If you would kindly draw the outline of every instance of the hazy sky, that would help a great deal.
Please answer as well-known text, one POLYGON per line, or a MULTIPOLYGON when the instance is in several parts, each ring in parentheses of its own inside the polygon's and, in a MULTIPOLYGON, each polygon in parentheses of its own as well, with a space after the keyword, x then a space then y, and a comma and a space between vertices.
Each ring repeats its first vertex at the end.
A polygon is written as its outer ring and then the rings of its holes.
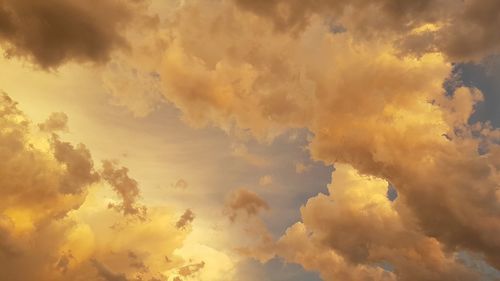
POLYGON ((355 0, 151 0, 4 0, 0 4, 0 119, 0 279, 10 281, 166 281, 405 280, 500 280, 500 32, 500 2, 495 0, 355 0))

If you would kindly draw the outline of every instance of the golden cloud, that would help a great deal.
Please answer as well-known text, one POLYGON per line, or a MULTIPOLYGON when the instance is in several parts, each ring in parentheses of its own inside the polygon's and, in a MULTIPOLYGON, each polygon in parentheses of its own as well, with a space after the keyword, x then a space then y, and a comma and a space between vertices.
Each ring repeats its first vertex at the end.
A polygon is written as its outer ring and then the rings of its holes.
POLYGON ((17 104, 3 93, 0 100, 0 154, 3 160, 0 166, 1 181, 0 202, 0 270, 2 277, 13 281, 36 280, 138 280, 167 280, 168 275, 181 271, 185 274, 187 268, 194 272, 203 269, 195 264, 193 269, 189 263, 175 254, 175 250, 181 248, 189 231, 178 230, 172 210, 158 207, 149 208, 145 217, 146 207, 137 203, 140 192, 137 181, 129 177, 127 167, 117 167, 113 161, 104 161, 102 171, 96 171, 89 151, 84 144, 75 145, 64 141, 52 131, 61 126, 48 126, 54 115, 40 129, 17 108, 17 104), (106 191, 104 182, 108 183, 117 194, 122 203, 111 205, 120 212, 110 211, 108 203, 100 197, 106 191))
POLYGON ((261 198, 258 194, 252 191, 242 188, 235 190, 226 198, 225 209, 231 221, 234 221, 239 215, 244 214, 248 216, 252 216, 256 215, 263 210, 269 209, 269 206, 265 200, 261 198))
MULTIPOLYGON (((193 0, 180 3, 165 22, 165 36, 150 45, 150 37, 143 43, 158 56, 147 59, 134 53, 125 68, 125 75, 103 72, 103 81, 116 97, 126 87, 121 104, 129 104, 137 115, 145 115, 165 98, 181 109, 185 121, 194 126, 216 126, 235 136, 250 135, 263 142, 270 141, 291 128, 306 128, 314 135, 309 145, 312 157, 336 168, 328 195, 315 196, 301 209, 302 221, 294 224, 280 240, 274 241, 258 219, 257 231, 264 245, 243 251, 262 260, 278 255, 321 273, 324 280, 456 280, 478 280, 480 276, 457 259, 457 253, 465 251, 480 255, 492 266, 500 269, 500 213, 499 206, 500 132, 486 123, 469 124, 469 119, 482 96, 478 89, 459 87, 451 94, 444 93, 443 84, 449 77, 453 62, 481 60, 500 51, 500 39, 498 31, 500 2, 493 0, 343 1, 223 0, 218 2, 193 0), (389 182, 398 190, 398 198, 393 204, 384 196, 389 182), (395 270, 382 270, 384 262, 390 264, 395 270), (136 71, 134 64, 146 64, 136 71), (128 77, 138 78, 127 85, 128 77), (142 83, 152 87, 143 90, 142 83)), ((118 258, 114 259, 108 246, 70 252, 63 237, 73 237, 70 244, 100 244, 91 223, 73 225, 64 219, 69 213, 82 211, 90 187, 105 179, 123 200, 116 208, 126 214, 143 212, 136 204, 139 193, 138 184, 128 176, 127 169, 106 161, 100 175, 94 169, 90 153, 84 145, 75 145, 62 141, 54 132, 66 128, 64 117, 54 115, 34 133, 30 122, 7 96, 2 96, 0 141, 2 201, 0 212, 1 262, 14 281, 30 279, 37 274, 57 281, 47 262, 38 254, 16 260, 10 258, 30 250, 25 241, 34 240, 56 270, 66 276, 91 276, 91 272, 109 280, 126 280, 132 275, 159 278, 159 272, 177 271, 174 281, 203 269, 205 263, 159 265, 151 249, 137 238, 144 234, 166 238, 152 230, 161 222, 153 220, 134 221, 118 245, 111 243, 118 258), (28 263, 34 271, 26 273, 18 270, 28 263), (133 259, 134 269, 122 265, 126 259, 133 259), (131 250, 125 245, 140 245, 131 250), (54 253, 60 247, 66 251, 54 253)), ((121 30, 135 14, 128 1, 96 1, 91 9, 76 0, 67 2, 57 0, 41 3, 24 0, 0 3, 0 42, 10 55, 28 57, 46 69, 70 61, 107 61, 113 49, 128 46, 121 30)), ((257 193, 239 188, 226 199, 226 211, 232 222, 242 213, 252 218, 270 207, 257 193)), ((267 164, 243 145, 233 147, 233 154, 259 167, 267 164)), ((171 228, 176 244, 184 238, 182 230, 195 216, 188 210, 171 228)), ((297 173, 306 172, 307 166, 296 166, 297 173)))
MULTIPOLYGON (((500 232, 498 201, 498 161, 494 160, 499 148, 493 136, 499 132, 485 124, 467 124, 476 103, 483 98, 477 89, 459 88, 451 95, 446 95, 442 85, 449 76, 451 68, 448 58, 466 59, 495 52, 494 47, 483 53, 479 47, 456 55, 444 47, 448 42, 445 34, 453 35, 461 15, 472 9, 477 9, 477 16, 486 11, 479 8, 479 2, 469 1, 450 10, 447 2, 415 1, 408 2, 376 1, 368 6, 365 2, 237 1, 237 7, 227 1, 208 5, 201 1, 192 1, 182 6, 170 27, 173 37, 165 53, 162 77, 166 89, 165 96, 180 108, 189 122, 196 125, 216 125, 230 132, 236 127, 266 141, 290 128, 306 127, 315 135, 309 146, 313 157, 328 164, 347 163, 359 172, 387 180, 398 189, 398 205, 402 206, 397 219, 400 224, 415 223, 419 239, 411 245, 418 252, 430 251, 438 256, 443 266, 428 274, 452 280, 457 272, 474 279, 451 255, 460 251, 470 251, 483 255, 491 265, 498 267, 500 241, 495 234, 500 232), (418 57, 401 55, 401 41, 408 35, 427 33, 438 33, 430 52, 420 52, 418 57), (332 32, 330 23, 326 18, 329 14, 336 15, 347 32, 332 32), (486 141, 488 154, 479 155, 477 150, 486 141), (440 21, 447 21, 441 28, 440 21)), ((353 244, 360 244, 358 252, 351 253, 336 241, 336 251, 343 263, 354 264, 369 261, 361 240, 353 240, 353 244)), ((428 265, 408 262, 409 264, 398 263, 388 278, 407 278, 410 266, 426 272, 428 265)), ((376 226, 366 220, 369 229, 353 228, 351 235, 339 236, 345 247, 355 247, 347 242, 359 233, 376 233, 376 226)), ((376 268, 363 268, 364 273, 388 275, 376 268)), ((321 217, 328 207, 321 204, 314 216, 321 217)), ((356 209, 346 217, 357 217, 356 209)), ((489 28, 478 23, 480 31, 489 28)))

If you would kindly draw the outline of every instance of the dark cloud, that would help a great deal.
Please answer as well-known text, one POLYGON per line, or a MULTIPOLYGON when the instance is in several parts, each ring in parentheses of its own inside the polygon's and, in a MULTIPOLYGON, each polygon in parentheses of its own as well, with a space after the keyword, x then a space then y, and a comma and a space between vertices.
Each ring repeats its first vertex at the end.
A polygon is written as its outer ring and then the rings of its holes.
POLYGON ((122 48, 128 46, 122 33, 124 26, 133 19, 133 14, 140 5, 140 1, 116 0, 93 0, 89 1, 75 0, 49 0, 45 1, 29 0, 2 0, 0 4, 0 44, 6 52, 7 56, 26 57, 45 69, 55 67, 67 61, 88 62, 102 63, 108 60, 112 51, 117 48, 122 48))
POLYGON ((265 200, 261 198, 258 194, 252 191, 245 189, 241 188, 232 192, 226 199, 225 208, 230 220, 234 221, 239 214, 243 213, 249 216, 253 216, 264 210, 268 210, 269 206, 265 200))
POLYGON ((54 150, 54 154, 55 158, 66 166, 67 173, 61 183, 61 192, 67 194, 77 194, 82 192, 82 188, 98 181, 100 176, 94 170, 92 158, 90 152, 84 144, 78 144, 75 148, 71 143, 60 141, 56 135, 53 135, 52 145, 54 150))
POLYGON ((500 36, 496 29, 500 24, 500 3, 495 0, 444 0, 432 1, 428 0, 408 1, 388 0, 366 1, 361 0, 351 1, 302 1, 296 0, 290 1, 276 0, 266 1, 234 0, 241 8, 266 18, 272 21, 277 30, 296 33, 301 32, 309 23, 313 15, 319 15, 340 23, 347 28, 347 32, 354 33, 360 40, 378 36, 389 41, 394 39, 386 36, 390 34, 400 38, 395 41, 401 53, 420 56, 425 53, 440 51, 453 61, 462 61, 477 60, 500 51, 500 36), (421 27, 426 24, 433 24, 438 28, 431 30, 423 30, 417 34, 412 30, 421 27))
POLYGON ((110 204, 110 207, 122 211, 124 215, 133 215, 138 217, 144 219, 147 211, 145 206, 138 206, 137 201, 140 195, 140 190, 137 181, 128 176, 128 169, 125 167, 117 168, 114 162, 105 160, 102 165, 103 167, 101 174, 102 178, 110 184, 113 189, 120 197, 122 201, 120 204, 110 204))
POLYGON ((495 0, 466 0, 461 3, 461 8, 452 18, 450 23, 444 27, 442 31, 438 33, 438 47, 453 60, 458 61, 479 60, 493 54, 497 54, 500 50, 500 34, 497 27, 500 26, 500 2, 495 0))
POLYGON ((195 214, 189 209, 187 209, 179 219, 176 224, 176 227, 179 229, 185 229, 188 225, 192 223, 195 218, 195 214))
POLYGON ((382 30, 404 30, 416 26, 421 23, 435 19, 438 9, 444 1, 419 0, 411 1, 385 0, 369 1, 362 0, 348 1, 330 1, 326 0, 312 1, 306 1, 294 0, 290 1, 282 0, 260 0, 256 1, 248 0, 233 0, 242 8, 270 19, 278 30, 295 32, 303 30, 309 23, 311 16, 316 15, 333 18, 334 21, 346 21, 349 30, 353 29, 357 32, 365 32, 369 30, 378 33, 377 29, 382 30))

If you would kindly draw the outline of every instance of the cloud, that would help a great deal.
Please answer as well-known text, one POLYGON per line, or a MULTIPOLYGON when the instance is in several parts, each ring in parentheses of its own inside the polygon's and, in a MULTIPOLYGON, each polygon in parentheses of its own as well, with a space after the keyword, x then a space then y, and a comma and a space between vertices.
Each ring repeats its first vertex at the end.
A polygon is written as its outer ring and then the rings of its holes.
POLYGON ((93 163, 87 148, 81 144, 76 146, 60 140, 57 135, 38 137, 29 120, 17 107, 16 103, 2 92, 0 99, 0 140, 2 146, 0 153, 2 160, 0 170, 3 176, 0 183, 3 187, 1 191, 2 203, 0 209, 0 214, 8 217, 16 222, 13 228, 18 229, 24 228, 29 229, 35 228, 39 224, 55 218, 63 217, 70 211, 79 207, 85 199, 88 187, 92 184, 97 182, 99 178, 93 167, 93 163))
POLYGON ((38 126, 40 130, 48 132, 61 131, 68 131, 68 126, 67 124, 68 120, 68 116, 63 112, 55 112, 50 115, 48 119, 42 123, 41 122, 38 126))
POLYGON ((195 218, 195 214, 189 209, 187 209, 179 219, 176 224, 176 227, 179 229, 184 229, 189 225, 192 223, 195 218))
POLYGON ((115 163, 111 161, 103 161, 101 175, 103 179, 109 183, 114 190, 121 198, 122 202, 118 205, 110 203, 109 207, 123 212, 124 215, 133 215, 142 219, 146 216, 147 208, 144 206, 138 206, 136 201, 137 201, 140 195, 140 190, 137 181, 136 181, 128 176, 128 169, 125 167, 117 168, 115 163))
POLYGON ((384 280, 478 280, 479 274, 461 263, 453 253, 448 253, 443 245, 436 239, 427 235, 413 222, 406 221, 404 215, 406 206, 398 202, 394 203, 386 198, 388 183, 384 180, 361 174, 348 165, 336 165, 328 195, 320 194, 308 200, 307 204, 301 208, 302 221, 288 228, 285 234, 276 243, 262 247, 256 247, 250 254, 260 259, 264 255, 272 257, 273 253, 284 258, 289 262, 299 263, 309 270, 319 271, 323 280, 363 280, 367 279, 384 280), (391 270, 384 269, 388 264, 391 270))
POLYGON ((500 9, 500 2, 492 0, 480 1, 469 0, 460 2, 460 8, 452 18, 448 24, 436 34, 438 47, 453 60, 474 60, 478 61, 490 55, 500 53, 500 37, 494 28, 500 24, 498 16, 500 9))
MULTIPOLYGON (((163 101, 161 82, 161 78, 157 72, 147 67, 144 58, 138 62, 128 58, 115 57, 101 73, 101 79, 104 87, 112 97, 112 103, 125 107, 131 111, 136 117, 145 117, 159 107, 163 101)), ((143 49, 142 46, 132 46, 138 49, 143 49)))
POLYGON ((7 55, 27 58, 43 68, 53 68, 68 61, 104 63, 109 60, 113 50, 126 48, 128 44, 124 34, 124 27, 130 24, 138 15, 134 14, 144 9, 142 1, 114 0, 97 1, 63 0, 38 1, 26 0, 5 0, 0 5, 0 43, 7 55))
POLYGON ((296 34, 305 30, 315 16, 319 16, 331 21, 333 26, 342 26, 343 30, 355 34, 356 38, 360 40, 376 37, 395 42, 402 42, 399 46, 401 53, 420 55, 433 52, 440 52, 446 55, 450 60, 457 61, 479 60, 500 51, 500 37, 494 31, 499 22, 497 15, 500 9, 500 4, 494 0, 483 1, 475 0, 462 1, 458 0, 451 0, 431 1, 427 0, 409 1, 386 0, 372 1, 368 3, 364 1, 316 1, 312 2, 275 0, 267 1, 233 0, 238 6, 272 22, 275 29, 281 32, 290 32, 296 34), (415 30, 421 31, 416 35, 415 30))
POLYGON ((182 267, 178 270, 179 275, 183 276, 184 277, 189 277, 194 275, 199 271, 203 269, 205 265, 205 262, 202 261, 202 262, 190 264, 186 265, 182 267))
MULTIPOLYGON (((289 129, 306 127, 313 135, 309 147, 312 157, 329 165, 345 163, 350 165, 360 173, 387 180, 398 190, 399 224, 415 224, 422 241, 410 246, 421 251, 425 248, 440 256, 447 267, 438 273, 448 278, 449 269, 463 270, 450 256, 459 251, 470 251, 483 255, 492 266, 499 267, 499 241, 496 234, 500 231, 498 203, 498 144, 493 136, 499 132, 484 123, 469 124, 468 120, 481 96, 478 90, 464 87, 456 89, 453 94, 446 94, 442 86, 452 68, 449 59, 465 60, 494 53, 494 48, 483 51, 474 45, 458 55, 443 47, 449 42, 445 35, 456 36, 453 30, 470 9, 478 9, 477 16, 485 13, 478 1, 411 1, 376 1, 372 3, 339 1, 236 1, 236 8, 229 2, 208 5, 201 1, 193 1, 182 6, 169 29, 173 37, 165 52, 162 76, 166 91, 164 96, 181 109, 185 119, 196 126, 215 125, 231 133, 236 127, 265 142, 289 129), (399 43, 414 35, 432 34, 432 38, 424 38, 431 46, 415 56, 405 54, 399 43), (346 28, 345 32, 332 32, 330 16, 346 28), (477 151, 486 138, 488 154, 479 155, 477 151)), ((230 219, 235 220, 237 210, 250 215, 266 208, 264 203, 243 205, 246 200, 243 191, 232 194, 227 201, 230 219)), ((366 250, 361 247, 357 253, 338 252, 343 263, 358 263, 365 260, 366 250)), ((426 272, 428 265, 412 263, 414 267, 426 272)), ((363 268, 363 272, 386 274, 377 269, 363 268)), ((488 27, 478 25, 478 35, 488 27)), ((351 238, 343 236, 346 248, 351 238)))
POLYGON ((77 145, 76 148, 70 143, 60 141, 56 135, 53 135, 52 144, 54 151, 54 157, 65 166, 67 173, 62 180, 60 189, 62 193, 67 194, 67 193, 74 194, 82 193, 82 187, 88 186, 89 184, 97 182, 99 179, 99 175, 94 171, 92 158, 90 153, 86 146, 82 144, 77 145))
POLYGON ((256 215, 260 212, 264 210, 269 210, 269 205, 258 194, 252 191, 245 189, 241 188, 232 192, 226 199, 225 207, 228 215, 231 221, 234 221, 241 213, 245 214, 250 217, 256 215))
POLYGON ((137 202, 139 191, 137 182, 129 177, 127 167, 116 167, 115 163, 104 161, 100 177, 94 166, 90 152, 84 144, 75 145, 64 141, 55 133, 41 130, 21 111, 10 97, 2 93, 0 101, 0 154, 3 160, 0 164, 1 183, 0 198, 0 268, 3 278, 14 281, 33 280, 48 281, 91 280, 152 280, 164 280, 166 274, 177 272, 178 268, 190 264, 175 254, 175 250, 181 248, 189 231, 181 231, 174 226, 176 221, 172 210, 162 207, 148 208, 148 219, 132 220, 126 215, 142 209, 137 202), (104 181, 112 185, 123 201, 118 207, 124 214, 110 211, 107 202, 101 198, 112 191, 105 188, 104 181), (170 262, 165 262, 165 256, 170 256, 170 262))
POLYGON ((108 268, 104 265, 98 261, 94 259, 95 260, 91 260, 92 264, 96 267, 98 273, 104 280, 109 281, 128 281, 128 280, 123 273, 115 273, 113 272, 108 268))
MULTIPOLYGON (((498 130, 484 123, 469 124, 469 118, 481 96, 479 90, 463 87, 446 94, 442 85, 449 77, 453 62, 480 60, 499 51, 498 16, 499 5, 493 0, 343 1, 254 1, 240 0, 211 2, 194 0, 180 3, 166 22, 165 31, 168 35, 155 51, 162 54, 135 71, 134 65, 144 60, 135 58, 103 80, 113 95, 120 96, 121 88, 116 86, 131 77, 139 78, 119 103, 131 106, 137 115, 145 115, 165 98, 181 110, 184 120, 194 126, 217 126, 230 134, 252 136, 263 142, 269 142, 289 129, 305 128, 313 134, 309 146, 312 158, 337 167, 329 193, 311 198, 302 211, 302 218, 276 243, 258 226, 265 245, 245 252, 262 260, 276 254, 310 269, 320 271, 324 279, 439 280, 455 279, 476 280, 481 278, 454 258, 457 253, 464 251, 479 255, 496 268, 500 267, 499 159, 498 130), (398 197, 392 204, 385 196, 389 182, 397 189, 398 197), (396 270, 388 271, 381 267, 388 264, 396 270)), ((33 134, 30 123, 7 97, 4 102, 0 137, 2 162, 0 168, 7 175, 1 179, 3 202, 0 235, 6 239, 0 245, 5 253, 23 253, 31 232, 67 215, 84 203, 89 186, 99 182, 88 149, 83 145, 72 145, 55 136, 33 134)), ((68 61, 107 61, 113 49, 128 46, 120 31, 129 18, 128 2, 101 1, 88 10, 79 1, 32 3, 24 1, 3 1, 0 7, 0 42, 8 54, 29 58, 47 69, 68 61), (51 30, 55 22, 61 30, 51 30)), ((238 189, 226 199, 226 212, 232 222, 242 214, 251 217, 270 207, 260 196, 250 190, 238 189)), ((124 201, 120 208, 133 210, 138 193, 137 183, 128 177, 126 168, 113 167, 101 177, 113 184, 124 201)), ((267 160, 250 153, 244 144, 232 147, 233 154, 258 167, 266 166, 267 160)), ((99 260, 129 277, 134 271, 113 264, 108 252, 101 250, 99 260)), ((75 230, 66 224, 56 228, 44 229, 44 238, 75 230)), ((131 229, 149 232, 149 228, 135 225, 131 229)), ((45 249, 65 242, 55 239, 45 249)))

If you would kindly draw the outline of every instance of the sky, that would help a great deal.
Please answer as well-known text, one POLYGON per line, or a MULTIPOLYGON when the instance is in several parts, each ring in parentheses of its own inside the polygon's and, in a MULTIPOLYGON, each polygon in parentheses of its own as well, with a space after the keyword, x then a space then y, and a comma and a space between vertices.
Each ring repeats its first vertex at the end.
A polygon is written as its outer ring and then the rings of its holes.
POLYGON ((500 2, 493 0, 377 0, 373 1, 229 0, 5 0, 0 1, 0 126, 0 278, 7 281, 208 281, 465 280, 500 280, 500 33, 500 2))

